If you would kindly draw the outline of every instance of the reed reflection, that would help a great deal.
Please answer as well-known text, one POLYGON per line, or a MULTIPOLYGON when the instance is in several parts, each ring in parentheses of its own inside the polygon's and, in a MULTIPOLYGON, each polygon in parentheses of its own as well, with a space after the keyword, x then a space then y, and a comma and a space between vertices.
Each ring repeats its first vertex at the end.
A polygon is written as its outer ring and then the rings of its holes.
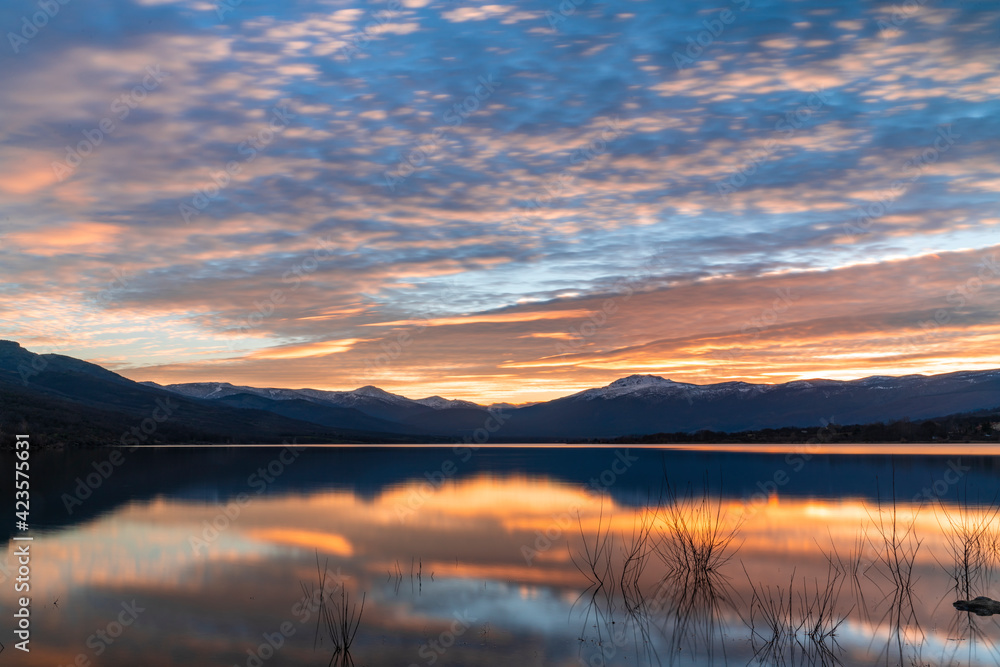
MULTIPOLYGON (((59 600, 58 609, 40 610, 35 621, 44 665, 71 663, 99 618, 123 599, 134 597, 150 610, 101 660, 117 666, 167 640, 187 655, 213 656, 213 664, 246 664, 247 652, 287 619, 297 630, 281 647, 283 664, 425 664, 433 656, 437 664, 653 665, 696 664, 997 664, 998 616, 979 616, 952 603, 997 595, 997 505, 991 502, 902 503, 889 492, 877 500, 786 498, 774 495, 751 513, 741 501, 705 484, 674 486, 667 482, 633 505, 606 494, 543 477, 481 475, 446 482, 428 494, 419 510, 401 521, 395 507, 421 485, 415 479, 366 496, 349 489, 265 496, 248 505, 237 520, 205 548, 193 552, 189 542, 218 511, 218 504, 163 497, 132 503, 86 523, 37 537, 39 599, 59 600), (302 623, 294 604, 318 593, 323 606, 302 623), (526 560, 523 549, 547 532, 550 543, 526 560)), ((147 664, 175 664, 163 652, 147 664)))

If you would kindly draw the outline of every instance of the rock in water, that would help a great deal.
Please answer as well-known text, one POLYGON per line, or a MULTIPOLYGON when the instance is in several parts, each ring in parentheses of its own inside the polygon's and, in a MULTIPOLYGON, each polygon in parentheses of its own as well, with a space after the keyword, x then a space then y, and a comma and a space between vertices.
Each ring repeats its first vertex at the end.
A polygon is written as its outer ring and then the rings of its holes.
POLYGON ((1000 615, 1000 602, 984 596, 980 596, 970 600, 960 600, 953 603, 953 605, 957 610, 962 611, 973 612, 977 615, 982 616, 990 616, 996 614, 1000 615))

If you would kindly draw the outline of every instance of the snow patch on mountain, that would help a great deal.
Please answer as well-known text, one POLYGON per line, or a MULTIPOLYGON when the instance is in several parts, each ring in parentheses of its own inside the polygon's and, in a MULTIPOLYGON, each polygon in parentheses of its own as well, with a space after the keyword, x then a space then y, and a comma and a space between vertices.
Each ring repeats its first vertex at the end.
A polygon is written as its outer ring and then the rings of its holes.
POLYGON ((674 395, 688 391, 699 386, 697 385, 679 383, 655 375, 633 375, 617 380, 604 387, 591 389, 574 394, 569 398, 576 398, 582 400, 609 399, 633 394, 646 395, 660 395, 667 396, 674 395))
POLYGON ((615 381, 604 387, 582 391, 569 397, 579 400, 612 399, 627 396, 650 398, 714 399, 729 395, 737 395, 742 397, 750 393, 765 393, 773 390, 775 385, 758 385, 735 381, 705 385, 677 382, 659 376, 635 374, 615 381))
POLYGON ((194 383, 172 384, 163 386, 161 388, 190 397, 197 398, 219 398, 238 393, 258 393, 262 391, 251 387, 241 387, 235 386, 229 383, 211 382, 198 382, 194 383))
POLYGON ((350 392, 344 392, 347 394, 352 394, 356 396, 360 396, 371 397, 390 400, 395 399, 412 400, 402 396, 398 396, 372 385, 366 385, 350 392))
POLYGON ((452 408, 477 408, 482 407, 473 402, 456 399, 447 399, 437 395, 415 400, 415 402, 437 410, 452 408))
POLYGON ((331 391, 307 389, 261 388, 245 386, 236 386, 229 383, 189 383, 168 385, 163 388, 186 396, 207 399, 215 399, 242 393, 260 396, 274 400, 305 400, 318 403, 325 403, 346 406, 373 401, 379 401, 397 404, 413 404, 417 402, 408 398, 390 393, 370 385, 351 391, 331 391))

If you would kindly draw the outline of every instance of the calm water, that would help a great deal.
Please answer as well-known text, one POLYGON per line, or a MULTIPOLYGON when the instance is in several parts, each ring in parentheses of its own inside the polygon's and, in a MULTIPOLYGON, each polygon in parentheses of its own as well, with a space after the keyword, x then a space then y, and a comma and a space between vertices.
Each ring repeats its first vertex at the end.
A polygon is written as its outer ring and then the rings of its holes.
MULTIPOLYGON (((724 665, 775 664, 996 665, 1000 660, 1000 617, 957 612, 952 602, 981 595, 1000 598, 1000 534, 993 508, 1000 482, 999 451, 968 446, 965 450, 883 448, 878 452, 757 448, 644 449, 578 448, 252 448, 121 450, 120 466, 109 463, 112 451, 32 453, 31 653, 13 648, 13 542, 4 528, 7 573, 0 573, 1 665, 65 665, 328 665, 335 651, 318 606, 321 571, 327 611, 365 601, 347 663, 359 665, 724 665)), ((10 454, 1 454, 4 475, 14 467, 10 454)))

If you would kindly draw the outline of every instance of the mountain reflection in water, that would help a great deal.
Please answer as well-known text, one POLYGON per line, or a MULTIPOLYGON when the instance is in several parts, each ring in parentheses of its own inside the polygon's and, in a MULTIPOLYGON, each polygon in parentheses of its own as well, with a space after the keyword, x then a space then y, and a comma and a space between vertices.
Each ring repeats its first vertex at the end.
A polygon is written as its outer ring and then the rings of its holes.
MULTIPOLYGON (((1000 659, 998 618, 956 611, 952 603, 982 595, 1000 598, 996 573, 1000 542, 994 498, 975 495, 997 485, 980 470, 971 470, 941 495, 913 503, 914 467, 940 477, 949 469, 946 457, 918 463, 899 456, 886 471, 884 458, 870 457, 872 495, 811 497, 775 490, 749 503, 749 494, 729 495, 719 466, 672 465, 674 452, 642 453, 642 486, 627 481, 631 468, 620 462, 612 484, 602 488, 601 473, 624 459, 609 448, 592 455, 605 466, 574 482, 521 465, 522 469, 435 476, 440 468, 428 462, 410 477, 359 493, 335 466, 327 469, 328 484, 295 483, 261 493, 235 487, 208 500, 205 487, 155 494, 138 493, 79 522, 68 521, 36 534, 32 547, 33 651, 17 655, 20 665, 69 665, 81 655, 98 665, 327 665, 335 652, 314 599, 322 576, 329 604, 365 602, 351 652, 338 655, 336 665, 716 665, 777 664, 995 665, 1000 659), (132 625, 114 627, 124 604, 141 609, 132 625)), ((0 599, 6 619, 13 605, 11 586, 5 584, 0 599)), ((47 495, 50 515, 64 514, 54 492, 47 495)), ((443 458, 424 451, 427 462, 443 458)))

